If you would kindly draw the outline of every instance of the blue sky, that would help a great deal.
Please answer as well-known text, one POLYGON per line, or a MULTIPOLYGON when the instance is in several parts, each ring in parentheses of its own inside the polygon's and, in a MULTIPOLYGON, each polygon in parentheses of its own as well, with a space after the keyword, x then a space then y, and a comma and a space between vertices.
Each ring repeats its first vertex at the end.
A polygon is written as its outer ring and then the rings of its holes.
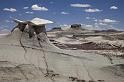
POLYGON ((76 23, 81 23, 84 27, 92 29, 108 29, 113 28, 120 29, 124 30, 124 10, 123 3, 124 5, 124 0, 0 0, 0 30, 5 29, 12 29, 14 24, 16 24, 11 21, 15 18, 22 20, 29 20, 34 18, 37 17, 50 20, 54 22, 54 24, 51 24, 47 26, 50 28, 58 26, 64 26, 76 23))

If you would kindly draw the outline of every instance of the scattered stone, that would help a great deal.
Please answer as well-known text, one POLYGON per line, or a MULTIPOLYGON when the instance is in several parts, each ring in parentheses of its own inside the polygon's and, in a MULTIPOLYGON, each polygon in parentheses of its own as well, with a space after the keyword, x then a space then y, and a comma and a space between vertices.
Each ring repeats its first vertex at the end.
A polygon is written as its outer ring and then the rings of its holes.
POLYGON ((73 81, 77 80, 79 78, 75 77, 69 77, 70 80, 73 81))
POLYGON ((98 82, 106 82, 103 80, 98 80, 98 82))
POLYGON ((77 82, 87 82, 84 80, 77 80, 77 82))
POLYGON ((89 82, 95 82, 97 81, 89 80, 89 82))

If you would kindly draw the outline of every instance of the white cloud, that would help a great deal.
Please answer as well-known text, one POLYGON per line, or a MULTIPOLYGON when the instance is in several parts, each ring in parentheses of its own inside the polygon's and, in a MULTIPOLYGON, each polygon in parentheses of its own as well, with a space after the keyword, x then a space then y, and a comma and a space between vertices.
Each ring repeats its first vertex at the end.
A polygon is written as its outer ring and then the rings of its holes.
POLYGON ((65 11, 61 12, 61 14, 70 14, 67 12, 63 12, 65 11))
POLYGON ((119 22, 119 21, 108 19, 102 19, 104 20, 100 20, 100 22, 105 23, 115 23, 119 22))
POLYGON ((109 19, 105 18, 107 19, 101 19, 103 20, 99 19, 95 19, 94 22, 95 20, 95 26, 109 26, 115 24, 116 24, 120 21, 109 19))
POLYGON ((7 29, 3 29, 0 31, 5 32, 9 32, 11 31, 7 29))
POLYGON ((11 16, 8 17, 11 19, 13 19, 13 17, 11 16))
POLYGON ((37 6, 39 5, 36 4, 32 5, 32 8, 31 6, 32 10, 41 11, 47 11, 49 10, 45 7, 37 6))
POLYGON ((27 12, 29 11, 25 12, 25 13, 30 14, 34 14, 34 12, 27 12))
POLYGON ((5 20, 6 23, 13 23, 13 21, 9 20, 5 20))
POLYGON ((91 7, 91 5, 89 4, 82 4, 76 3, 78 4, 71 4, 72 7, 76 7, 83 8, 91 7))
POLYGON ((94 17, 86 17, 86 19, 91 20, 96 20, 96 18, 94 17))
POLYGON ((92 25, 85 25, 86 27, 91 28, 94 26, 92 25))
POLYGON ((99 27, 96 27, 93 25, 86 24, 82 24, 82 27, 90 30, 94 30, 98 28, 99 27))
POLYGON ((111 9, 115 10, 119 8, 115 6, 111 6, 110 9, 111 9))
POLYGON ((97 9, 92 9, 88 8, 90 9, 85 9, 85 12, 93 13, 96 12, 101 12, 103 10, 97 9))
POLYGON ((55 2, 51 1, 50 4, 53 4, 55 2))
POLYGON ((90 19, 90 17, 86 17, 86 19, 90 19))
POLYGON ((66 30, 70 28, 72 26, 70 25, 64 24, 59 26, 63 29, 61 30, 66 30))
POLYGON ((64 27, 68 26, 70 25, 64 24, 59 26, 64 27))
POLYGON ((100 25, 104 26, 108 24, 100 22, 99 25, 100 25))
POLYGON ((9 23, 10 21, 9 20, 5 20, 5 22, 9 23))
POLYGON ((22 9, 28 9, 30 7, 25 7, 22 9))
POLYGON ((14 8, 4 8, 3 10, 6 11, 15 12, 18 11, 14 8))
POLYGON ((22 14, 17 14, 20 16, 22 16, 22 14))
POLYGON ((99 20, 95 19, 93 20, 96 22, 99 20))
POLYGON ((11 31, 7 29, 4 29, 0 30, 0 35, 5 34, 11 33, 9 32, 11 31))

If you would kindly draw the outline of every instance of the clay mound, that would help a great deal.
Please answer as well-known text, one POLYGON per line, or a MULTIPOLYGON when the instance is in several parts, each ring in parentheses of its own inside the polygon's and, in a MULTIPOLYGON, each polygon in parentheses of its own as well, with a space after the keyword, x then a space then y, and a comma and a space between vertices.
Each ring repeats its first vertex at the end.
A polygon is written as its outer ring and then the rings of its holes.
MULTIPOLYGON (((0 75, 1 73, 0 77, 0 81, 3 82, 15 82, 28 81, 29 79, 33 79, 35 76, 35 78, 39 76, 37 75, 41 72, 38 67, 37 69, 35 66, 29 64, 25 65, 27 64, 21 64, 23 65, 12 66, 14 67, 9 66, 5 67, 0 67, 0 75)), ((0 61, 1 65, 3 63, 4 64, 7 62, 0 61)))
POLYGON ((115 48, 110 45, 111 44, 105 43, 99 43, 90 42, 82 44, 82 48, 84 49, 95 50, 109 50, 113 48, 115 48))
POLYGON ((118 46, 114 46, 108 43, 103 43, 105 42, 101 43, 103 42, 99 43, 91 42, 86 42, 88 43, 78 44, 64 44, 69 48, 73 48, 87 50, 111 50, 118 49, 118 46))
POLYGON ((90 36, 84 39, 87 39, 85 40, 92 41, 97 41, 106 40, 101 36, 90 36))
POLYGON ((124 64, 115 64, 117 65, 109 66, 102 68, 102 69, 112 73, 113 74, 119 76, 124 77, 124 64))
POLYGON ((8 61, 0 61, 0 67, 14 67, 15 65, 8 61))

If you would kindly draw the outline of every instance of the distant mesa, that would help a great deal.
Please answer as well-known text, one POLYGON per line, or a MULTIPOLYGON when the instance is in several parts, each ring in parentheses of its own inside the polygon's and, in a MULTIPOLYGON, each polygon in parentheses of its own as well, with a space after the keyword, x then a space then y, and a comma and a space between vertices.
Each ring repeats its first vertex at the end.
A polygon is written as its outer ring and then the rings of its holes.
POLYGON ((110 29, 106 30, 102 30, 104 33, 104 31, 107 32, 118 32, 118 30, 113 29, 110 29))
POLYGON ((73 29, 80 29, 81 28, 81 24, 72 24, 71 27, 73 29))
POLYGON ((62 30, 61 27, 54 27, 53 30, 62 30))
POLYGON ((76 30, 84 30, 82 31, 87 30, 89 29, 84 28, 83 29, 81 24, 72 24, 70 28, 76 30))
POLYGON ((51 31, 63 31, 61 27, 55 27, 50 30, 51 31))
POLYGON ((108 29, 106 30, 95 30, 94 29, 95 33, 102 32, 123 32, 118 30, 112 29, 108 29))
POLYGON ((62 30, 61 27, 54 27, 53 30, 62 30))
POLYGON ((0 29, 0 34, 6 34, 10 33, 10 30, 6 29, 2 29, 1 31, 0 29))
MULTIPOLYGON (((80 24, 73 24, 71 25, 70 26, 68 29, 65 30, 68 31, 70 30, 71 31, 79 31, 77 30, 82 31, 87 29, 81 27, 83 26, 80 24)), ((53 31, 65 31, 62 27, 55 27, 53 28, 48 32, 53 31)))

